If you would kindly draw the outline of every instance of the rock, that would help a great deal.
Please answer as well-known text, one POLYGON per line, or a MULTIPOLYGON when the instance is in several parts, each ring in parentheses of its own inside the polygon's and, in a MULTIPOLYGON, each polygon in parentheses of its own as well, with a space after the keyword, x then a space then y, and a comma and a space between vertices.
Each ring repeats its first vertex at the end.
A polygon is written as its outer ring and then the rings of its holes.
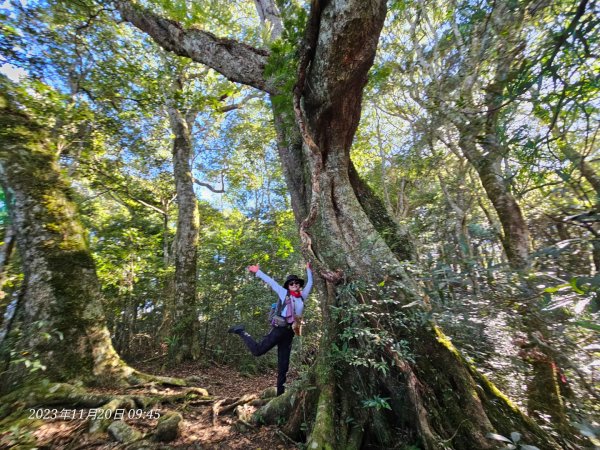
POLYGON ((187 381, 193 383, 200 383, 204 382, 204 378, 200 376, 195 375, 189 376, 191 377, 186 378, 187 381))
POLYGON ((179 427, 180 423, 183 419, 180 413, 174 412, 168 412, 158 420, 158 424, 156 428, 153 433, 153 440, 161 442, 169 442, 174 440, 178 437, 179 433, 179 427))
POLYGON ((115 421, 110 424, 107 430, 112 439, 118 442, 127 444, 138 440, 142 438, 142 433, 141 433, 128 425, 124 422, 119 420, 120 421, 115 421))
POLYGON ((269 398, 276 397, 277 393, 277 391, 275 387, 270 387, 266 389, 265 389, 261 395, 260 398, 264 399, 269 398))

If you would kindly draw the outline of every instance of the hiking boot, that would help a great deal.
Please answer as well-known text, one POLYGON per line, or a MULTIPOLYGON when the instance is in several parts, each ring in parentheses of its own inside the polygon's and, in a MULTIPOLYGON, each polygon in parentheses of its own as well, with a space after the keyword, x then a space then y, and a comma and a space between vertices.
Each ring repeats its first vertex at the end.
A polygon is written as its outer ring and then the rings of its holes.
POLYGON ((228 333, 239 334, 240 334, 245 331, 245 329, 244 325, 235 325, 228 329, 228 333))

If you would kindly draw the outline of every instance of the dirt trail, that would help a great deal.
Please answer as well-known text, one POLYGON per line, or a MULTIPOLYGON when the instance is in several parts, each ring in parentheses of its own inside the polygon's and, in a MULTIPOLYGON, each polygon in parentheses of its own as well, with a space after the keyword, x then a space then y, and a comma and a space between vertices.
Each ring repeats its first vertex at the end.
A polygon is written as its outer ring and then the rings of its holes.
MULTIPOLYGON (((274 426, 253 427, 238 420, 232 409, 226 410, 228 404, 245 395, 258 395, 274 385, 276 377, 275 370, 256 376, 245 376, 230 368, 216 366, 201 368, 197 365, 189 364, 159 375, 188 378, 193 376, 195 386, 208 390, 211 399, 189 399, 156 406, 143 410, 137 409, 137 413, 125 412, 123 421, 139 432, 148 433, 155 429, 158 422, 157 416, 163 416, 171 411, 182 415, 179 437, 171 442, 142 447, 118 443, 111 439, 107 433, 89 434, 89 420, 79 419, 81 415, 86 416, 91 410, 78 408, 76 420, 55 419, 44 420, 43 426, 35 432, 39 449, 81 450, 88 449, 189 449, 250 450, 254 449, 269 450, 280 449, 293 450, 297 448, 274 426), (214 406, 217 401, 224 410, 216 416, 214 406)), ((117 395, 144 396, 155 396, 176 395, 186 388, 151 386, 137 389, 101 391, 117 395)), ((147 372, 157 374, 156 368, 144 367, 147 372)), ((293 380, 296 374, 291 371, 288 379, 293 380)), ((251 412, 253 407, 246 406, 251 412)))

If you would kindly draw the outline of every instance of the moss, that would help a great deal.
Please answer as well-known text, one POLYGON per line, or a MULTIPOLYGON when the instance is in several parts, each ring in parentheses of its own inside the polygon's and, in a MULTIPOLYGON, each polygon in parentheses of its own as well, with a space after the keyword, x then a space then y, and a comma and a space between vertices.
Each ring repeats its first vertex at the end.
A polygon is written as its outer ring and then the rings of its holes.
MULTIPOLYGON (((483 375, 477 371, 476 367, 468 362, 453 345, 451 341, 438 326, 434 325, 437 341, 445 347, 463 364, 468 368, 474 378, 483 385, 484 389, 495 397, 500 399, 516 413, 522 416, 522 413, 516 405, 504 394, 489 380, 483 375)), ((475 390, 471 393, 474 398, 479 398, 480 394, 475 390)))
POLYGON ((44 422, 40 419, 31 419, 31 412, 23 409, 18 409, 8 416, 0 420, 0 430, 4 430, 0 437, 0 448, 6 448, 23 449, 36 448, 36 440, 33 434, 44 422))

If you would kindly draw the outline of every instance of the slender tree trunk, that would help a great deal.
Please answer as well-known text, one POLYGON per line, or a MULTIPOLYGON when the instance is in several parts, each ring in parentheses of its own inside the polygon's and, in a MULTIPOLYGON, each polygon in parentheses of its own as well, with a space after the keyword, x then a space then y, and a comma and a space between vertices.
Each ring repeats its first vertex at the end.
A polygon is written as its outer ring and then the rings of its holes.
MULTIPOLYGON (((11 221, 17 231, 17 245, 24 272, 24 291, 18 306, 16 320, 4 342, 19 355, 25 354, 32 364, 40 363, 46 367, 44 377, 56 380, 69 380, 80 379, 85 381, 106 382, 122 380, 133 372, 121 360, 113 348, 102 310, 101 295, 93 261, 87 246, 85 232, 78 220, 68 187, 62 178, 56 159, 56 153, 49 142, 47 131, 13 106, 10 99, 3 96, 0 106, 0 140, 0 173, 3 187, 11 199, 8 205, 11 221)), ((0 376, 0 385, 4 391, 28 379, 28 371, 20 360, 6 353, 5 369, 0 376)))
POLYGON ((595 203, 600 205, 600 176, 593 166, 589 162, 584 159, 586 158, 570 145, 564 138, 559 136, 557 132, 553 131, 553 135, 558 141, 558 147, 563 154, 574 166, 578 168, 582 175, 593 188, 595 195, 595 203))
POLYGON ((528 228, 519 205, 510 191, 502 175, 498 151, 490 145, 485 145, 486 152, 485 157, 477 147, 478 138, 474 127, 466 127, 460 130, 459 145, 465 156, 473 166, 479 175, 481 183, 497 214, 503 229, 502 242, 505 253, 511 267, 518 269, 524 269, 528 267, 530 241, 528 228))
POLYGON ((196 288, 197 282, 197 259, 199 232, 199 214, 197 201, 193 187, 194 185, 191 165, 192 151, 192 141, 191 130, 196 114, 192 113, 187 117, 173 105, 169 105, 168 109, 170 122, 175 138, 173 146, 173 163, 178 205, 177 229, 175 239, 175 267, 174 294, 173 303, 169 303, 165 316, 165 322, 162 327, 170 337, 173 347, 170 353, 177 363, 185 359, 197 359, 200 353, 198 311, 196 288))
MULTIPOLYGON (((465 201, 464 197, 465 195, 463 191, 459 192, 456 199, 453 199, 442 178, 438 177, 445 198, 448 204, 455 214, 456 218, 454 225, 454 232, 459 260, 463 273, 467 274, 471 281, 474 291, 478 296, 480 293, 479 285, 475 268, 475 257, 467 224, 467 214, 470 207, 471 200, 465 201)), ((463 180, 466 173, 463 166, 458 170, 458 178, 463 180)))

